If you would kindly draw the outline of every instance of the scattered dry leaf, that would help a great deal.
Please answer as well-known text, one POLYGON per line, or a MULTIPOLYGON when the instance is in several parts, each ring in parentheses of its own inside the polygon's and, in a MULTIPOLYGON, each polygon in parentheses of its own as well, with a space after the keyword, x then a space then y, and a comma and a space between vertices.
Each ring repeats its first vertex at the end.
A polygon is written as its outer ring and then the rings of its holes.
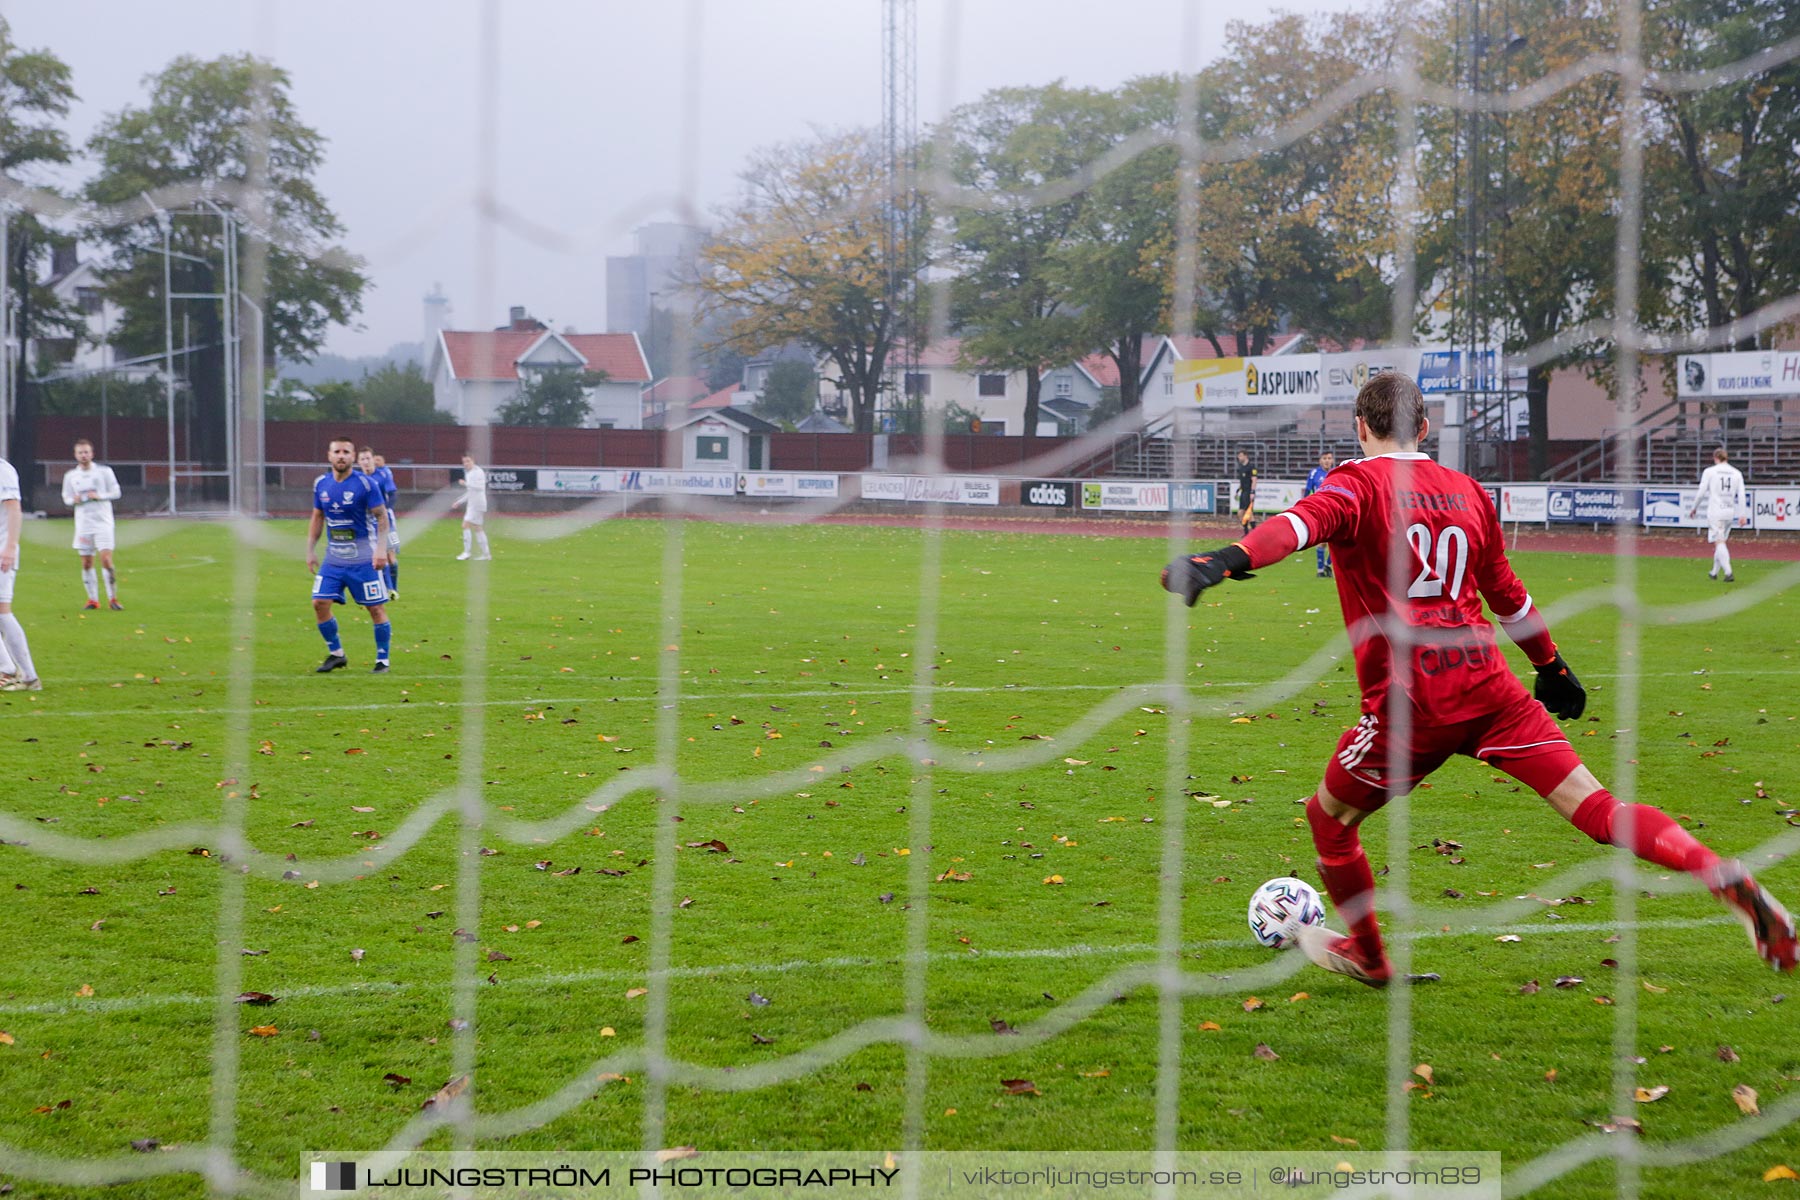
POLYGON ((1746 1085, 1741 1084, 1734 1087, 1731 1094, 1732 1098, 1744 1115, 1758 1115, 1760 1111, 1758 1104, 1758 1094, 1756 1090, 1746 1085))
POLYGON ((1662 1099, 1670 1090, 1667 1085, 1659 1085, 1652 1088, 1639 1087, 1634 1092, 1634 1099, 1639 1103, 1650 1103, 1662 1099))
POLYGON ((1258 1043, 1253 1051, 1254 1058, 1265 1061, 1277 1061, 1280 1056, 1265 1043, 1258 1043))

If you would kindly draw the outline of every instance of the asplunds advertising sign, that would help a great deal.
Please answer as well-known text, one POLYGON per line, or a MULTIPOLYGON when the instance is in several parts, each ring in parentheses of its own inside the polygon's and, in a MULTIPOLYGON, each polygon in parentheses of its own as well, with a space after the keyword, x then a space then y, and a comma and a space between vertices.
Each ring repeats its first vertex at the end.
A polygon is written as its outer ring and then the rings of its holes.
POLYGON ((1180 402, 1212 407, 1238 407, 1319 403, 1323 400, 1322 356, 1317 354, 1288 355, 1185 360, 1174 366, 1175 391, 1180 402))

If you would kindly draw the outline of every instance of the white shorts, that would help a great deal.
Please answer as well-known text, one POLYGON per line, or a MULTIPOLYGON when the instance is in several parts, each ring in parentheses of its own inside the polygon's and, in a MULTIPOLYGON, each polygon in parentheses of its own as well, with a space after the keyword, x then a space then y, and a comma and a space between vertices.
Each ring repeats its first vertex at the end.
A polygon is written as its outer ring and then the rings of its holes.
POLYGON ((72 543, 72 548, 83 555, 91 555, 99 551, 112 551, 115 547, 114 527, 104 526, 85 531, 77 526, 72 543))
POLYGON ((10 604, 13 599, 17 569, 16 566, 13 570, 0 572, 0 603, 10 604))
POLYGON ((1709 543, 1718 543, 1727 541, 1735 523, 1735 518, 1728 518, 1723 520, 1709 521, 1708 538, 1709 543))
POLYGON ((472 525, 483 525, 487 506, 485 500, 477 502, 472 499, 466 504, 464 518, 465 522, 472 525))
POLYGON ((401 545, 401 541, 397 526, 397 520, 390 511, 388 519, 389 523, 387 543, 390 548, 397 550, 401 545))

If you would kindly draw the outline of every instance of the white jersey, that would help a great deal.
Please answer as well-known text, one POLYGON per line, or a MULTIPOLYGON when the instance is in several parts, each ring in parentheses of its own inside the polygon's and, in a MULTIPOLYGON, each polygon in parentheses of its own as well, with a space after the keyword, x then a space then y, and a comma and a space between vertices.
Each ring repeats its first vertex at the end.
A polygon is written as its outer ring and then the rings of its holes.
POLYGON ((77 532, 85 533, 111 529, 114 523, 113 500, 120 498, 121 490, 112 468, 94 462, 84 469, 78 466, 66 472, 62 484, 62 502, 74 510, 77 532))
MULTIPOLYGON (((21 491, 19 477, 15 468, 4 459, 0 459, 0 502, 9 501, 16 503, 21 502, 21 491)), ((10 527, 10 520, 2 509, 0 511, 0 553, 7 549, 10 527)), ((23 547, 15 546, 10 548, 17 552, 23 547)), ((2 598, 10 602, 10 594, 2 598)))
POLYGON ((465 472, 466 506, 468 512, 485 512, 487 506, 486 471, 479 467, 471 467, 465 472))
POLYGON ((1734 521, 1746 512, 1748 505, 1744 481, 1741 471, 1728 463, 1718 463, 1704 470, 1700 478, 1696 507, 1704 502, 1709 523, 1718 524, 1734 521))

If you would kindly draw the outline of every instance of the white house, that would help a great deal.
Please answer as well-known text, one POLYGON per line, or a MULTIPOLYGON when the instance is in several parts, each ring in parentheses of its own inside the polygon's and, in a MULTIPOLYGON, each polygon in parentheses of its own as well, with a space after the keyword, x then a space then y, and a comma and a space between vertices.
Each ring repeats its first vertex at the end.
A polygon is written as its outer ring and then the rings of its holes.
POLYGON ((45 283, 59 303, 77 309, 86 327, 71 336, 32 338, 26 361, 45 374, 85 375, 118 367, 123 376, 136 379, 152 377, 160 363, 119 368, 121 357, 109 343, 111 332, 119 327, 124 316, 120 307, 104 298, 104 282, 94 261, 80 259, 76 244, 58 246, 53 256, 51 273, 45 283))
POLYGON ((604 373, 604 380, 590 389, 589 427, 635 429, 642 426, 642 389, 650 380, 650 369, 636 333, 585 334, 553 331, 515 306, 509 326, 493 331, 440 331, 428 365, 437 407, 454 414, 459 424, 491 423, 499 409, 519 395, 524 382, 539 371, 571 368, 604 373))

